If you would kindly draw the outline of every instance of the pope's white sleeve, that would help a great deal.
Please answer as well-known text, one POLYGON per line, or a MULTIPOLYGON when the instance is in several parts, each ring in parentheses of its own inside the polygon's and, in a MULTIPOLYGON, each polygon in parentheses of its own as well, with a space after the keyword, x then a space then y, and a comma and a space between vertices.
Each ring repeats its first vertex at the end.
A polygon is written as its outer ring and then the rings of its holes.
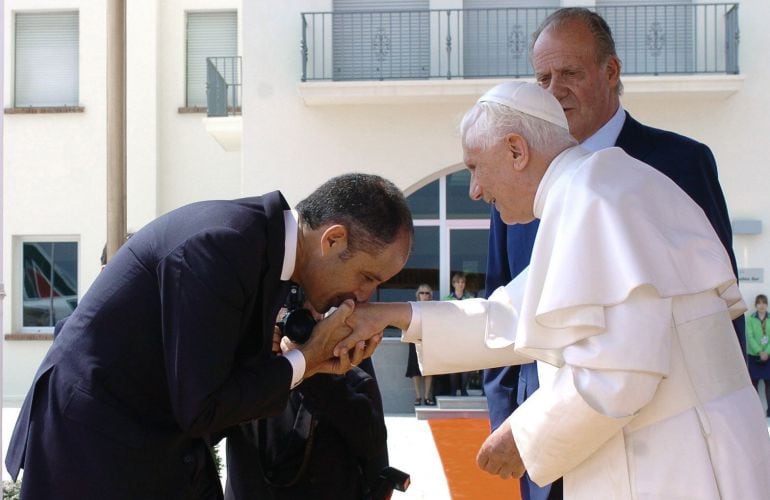
POLYGON ((402 340, 415 343, 422 374, 429 375, 467 371, 532 362, 531 358, 514 352, 515 331, 518 318, 518 311, 502 287, 488 299, 468 299, 460 301, 431 301, 411 303, 413 309, 412 324, 402 335, 402 340), (419 321, 419 328, 414 327, 419 321))
POLYGON ((538 484, 547 484, 567 473, 589 457, 633 419, 638 412, 651 401, 661 380, 669 372, 671 311, 670 300, 658 298, 653 289, 641 288, 633 292, 624 303, 606 309, 606 331, 568 346, 563 352, 565 363, 550 383, 543 385, 509 417, 512 431, 523 461, 532 479, 538 484))

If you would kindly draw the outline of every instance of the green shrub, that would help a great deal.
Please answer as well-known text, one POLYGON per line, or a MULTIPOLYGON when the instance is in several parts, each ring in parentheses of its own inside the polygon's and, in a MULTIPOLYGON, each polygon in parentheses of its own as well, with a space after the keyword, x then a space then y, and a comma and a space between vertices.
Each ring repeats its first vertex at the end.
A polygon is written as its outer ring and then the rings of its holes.
POLYGON ((21 481, 14 482, 8 481, 3 481, 3 500, 19 500, 20 497, 21 481))

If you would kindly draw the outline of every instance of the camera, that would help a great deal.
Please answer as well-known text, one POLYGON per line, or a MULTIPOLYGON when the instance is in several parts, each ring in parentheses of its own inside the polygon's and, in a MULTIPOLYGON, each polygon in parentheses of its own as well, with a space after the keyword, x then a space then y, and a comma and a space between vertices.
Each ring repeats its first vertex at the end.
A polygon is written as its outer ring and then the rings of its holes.
POLYGON ((402 492, 406 491, 410 484, 410 475, 400 470, 393 467, 387 467, 380 472, 378 480, 378 485, 371 496, 372 500, 387 500, 391 498, 394 490, 402 492))
POLYGON ((292 285, 284 305, 285 313, 281 319, 275 324, 279 327, 281 334, 287 336, 293 343, 302 344, 308 340, 311 335, 316 322, 312 314, 308 309, 302 308, 304 298, 300 288, 296 285, 292 285))

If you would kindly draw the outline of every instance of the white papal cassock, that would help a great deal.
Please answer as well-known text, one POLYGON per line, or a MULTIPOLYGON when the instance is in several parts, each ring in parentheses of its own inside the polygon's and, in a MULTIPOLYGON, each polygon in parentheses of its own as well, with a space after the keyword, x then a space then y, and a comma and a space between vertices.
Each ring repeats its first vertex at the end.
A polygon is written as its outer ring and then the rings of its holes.
POLYGON ((534 213, 541 221, 528 270, 486 300, 413 303, 413 320, 403 340, 415 340, 424 375, 455 372, 538 360, 541 388, 508 418, 526 468, 534 481, 543 485, 563 476, 566 499, 770 499, 770 441, 761 404, 750 382, 731 321, 745 311, 728 256, 701 209, 667 177, 614 147, 591 154, 578 147, 566 150, 553 161, 537 190, 534 213))

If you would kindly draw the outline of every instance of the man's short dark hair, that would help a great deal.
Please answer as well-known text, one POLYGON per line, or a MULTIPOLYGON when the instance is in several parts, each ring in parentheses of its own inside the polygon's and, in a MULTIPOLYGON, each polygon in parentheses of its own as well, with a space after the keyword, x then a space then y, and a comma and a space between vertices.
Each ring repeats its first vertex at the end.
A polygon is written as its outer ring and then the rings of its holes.
POLYGON ((335 177, 325 183, 297 205, 300 221, 312 229, 316 229, 326 224, 343 224, 348 231, 348 249, 351 254, 359 250, 375 255, 397 239, 401 234, 406 233, 411 237, 413 233, 413 226, 411 214, 403 194, 392 182, 375 175, 354 173, 335 177))
MULTIPOLYGON (((614 41, 611 30, 608 24, 598 13, 583 7, 569 7, 559 9, 548 16, 533 33, 530 49, 531 54, 535 43, 542 32, 551 27, 558 29, 562 26, 571 22, 578 22, 584 24, 590 31, 594 40, 596 49, 596 60, 598 64, 604 64, 612 57, 618 58, 614 41)), ((622 83, 618 80, 617 94, 621 96, 623 88, 622 83)))

